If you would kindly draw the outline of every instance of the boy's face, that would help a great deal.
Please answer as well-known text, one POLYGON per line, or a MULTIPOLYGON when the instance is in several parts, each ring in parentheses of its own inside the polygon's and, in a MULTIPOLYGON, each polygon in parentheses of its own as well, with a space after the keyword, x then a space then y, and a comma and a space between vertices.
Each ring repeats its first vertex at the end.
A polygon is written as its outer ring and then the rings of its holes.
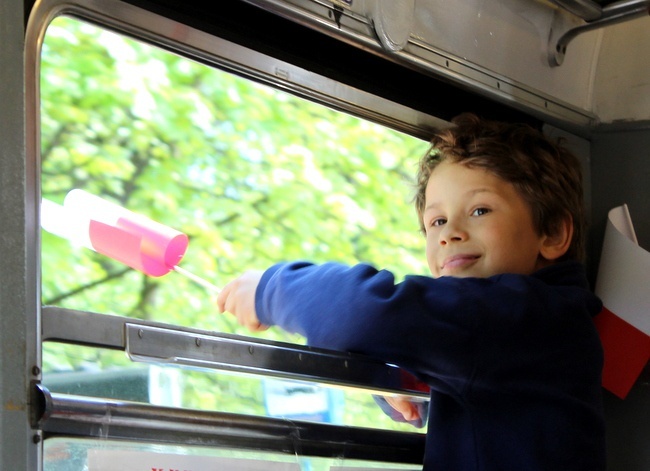
POLYGON ((540 252, 544 238, 535 231, 529 206, 511 184, 480 168, 469 168, 463 165, 446 161, 439 164, 430 176, 425 195, 426 199, 423 221, 426 232, 426 254, 432 276, 485 277, 503 273, 529 274, 544 266, 545 262, 540 252))

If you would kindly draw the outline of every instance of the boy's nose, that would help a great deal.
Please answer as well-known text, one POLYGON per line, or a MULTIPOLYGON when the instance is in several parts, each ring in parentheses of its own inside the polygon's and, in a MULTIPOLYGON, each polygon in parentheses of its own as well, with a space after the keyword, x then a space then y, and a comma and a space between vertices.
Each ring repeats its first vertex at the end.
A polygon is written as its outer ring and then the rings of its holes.
POLYGON ((439 241, 440 245, 447 245, 448 243, 457 242, 463 241, 467 239, 467 234, 465 230, 456 223, 448 221, 440 232, 440 236, 439 241))

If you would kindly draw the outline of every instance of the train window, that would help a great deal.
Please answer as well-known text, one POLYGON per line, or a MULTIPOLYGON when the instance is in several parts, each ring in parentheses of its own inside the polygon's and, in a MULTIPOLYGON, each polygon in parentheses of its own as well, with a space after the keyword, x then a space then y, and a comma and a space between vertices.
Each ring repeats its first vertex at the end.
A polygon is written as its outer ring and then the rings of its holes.
MULTIPOLYGON (((264 268, 277 261, 300 258, 316 261, 369 262, 398 274, 427 273, 422 239, 411 203, 411 178, 427 143, 408 134, 310 100, 231 71, 222 70, 74 18, 62 16, 50 23, 43 41, 41 64, 41 145, 43 198, 59 205, 72 189, 81 189, 188 235, 189 245, 180 266, 220 287, 245 269, 264 268)), ((227 374, 162 367, 143 367, 116 353, 96 348, 45 342, 44 349, 44 383, 55 390, 200 408, 272 415, 273 400, 293 393, 345 405, 336 413, 327 412, 330 421, 393 428, 402 428, 380 413, 369 394, 345 392, 345 401, 336 390, 227 374), (153 397, 150 392, 162 388, 167 392, 153 397)), ((42 303, 46 305, 244 335, 230 316, 217 314, 214 293, 175 272, 154 278, 44 230, 42 237, 42 303)), ((303 339, 271 328, 263 337, 268 340, 303 344, 303 339)))

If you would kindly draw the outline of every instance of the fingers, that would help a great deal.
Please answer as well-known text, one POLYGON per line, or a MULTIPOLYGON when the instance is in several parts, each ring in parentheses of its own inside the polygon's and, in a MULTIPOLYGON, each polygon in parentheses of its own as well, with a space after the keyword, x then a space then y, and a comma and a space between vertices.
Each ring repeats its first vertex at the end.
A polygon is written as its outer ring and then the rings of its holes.
POLYGON ((244 327, 248 328, 247 329, 253 332, 261 332, 266 330, 270 327, 258 322, 250 323, 244 327))
POLYGON ((386 401, 390 404, 392 408, 401 413, 405 420, 412 421, 420 419, 420 415, 417 406, 406 397, 398 396, 393 396, 391 397, 386 397, 386 401))
POLYGON ((244 273, 244 274, 224 286, 217 298, 217 305, 220 313, 229 312, 235 316, 239 324, 254 332, 258 332, 268 329, 268 326, 261 324, 258 319, 255 308, 255 294, 262 272, 254 271, 244 273))
POLYGON ((219 313, 223 313, 227 310, 226 305, 228 299, 230 294, 231 287, 233 282, 231 282, 224 286, 223 288, 219 293, 217 297, 217 304, 219 313))
POLYGON ((220 313, 229 312, 232 314, 237 315, 238 311, 238 304, 241 304, 240 297, 242 297, 242 293, 238 291, 239 287, 239 277, 226 285, 224 287, 217 297, 217 304, 220 313))

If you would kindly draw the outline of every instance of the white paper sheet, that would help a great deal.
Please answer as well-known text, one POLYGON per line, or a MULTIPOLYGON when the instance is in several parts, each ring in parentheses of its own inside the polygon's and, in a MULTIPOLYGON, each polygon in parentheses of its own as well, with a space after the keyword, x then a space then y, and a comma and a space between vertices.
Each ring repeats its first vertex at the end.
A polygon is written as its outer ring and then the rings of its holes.
POLYGON ((605 307, 627 322, 646 334, 650 336, 650 253, 639 246, 636 237, 627 206, 623 205, 612 209, 609 213, 595 290, 596 294, 602 299, 605 307))

